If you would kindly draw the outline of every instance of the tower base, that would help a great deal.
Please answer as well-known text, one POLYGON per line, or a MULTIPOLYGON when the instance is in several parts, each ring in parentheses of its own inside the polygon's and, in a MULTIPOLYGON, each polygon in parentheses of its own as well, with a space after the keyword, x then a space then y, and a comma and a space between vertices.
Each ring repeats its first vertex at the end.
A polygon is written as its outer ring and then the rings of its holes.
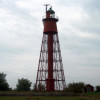
POLYGON ((47 84, 45 85, 47 85, 46 88, 46 89, 48 92, 53 91, 55 90, 54 85, 54 79, 53 78, 49 78, 47 79, 46 80, 47 84))

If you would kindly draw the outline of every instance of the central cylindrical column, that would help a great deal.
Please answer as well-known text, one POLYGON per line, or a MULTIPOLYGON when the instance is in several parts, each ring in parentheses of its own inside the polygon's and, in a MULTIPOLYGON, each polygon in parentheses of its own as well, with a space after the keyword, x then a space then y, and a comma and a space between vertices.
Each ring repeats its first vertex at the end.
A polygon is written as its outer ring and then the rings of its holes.
POLYGON ((51 33, 52 34, 48 34, 48 78, 51 79, 53 78, 53 34, 51 33))
POLYGON ((53 35, 54 34, 50 33, 48 35, 48 72, 47 85, 47 91, 54 91, 54 85, 53 72, 53 35))

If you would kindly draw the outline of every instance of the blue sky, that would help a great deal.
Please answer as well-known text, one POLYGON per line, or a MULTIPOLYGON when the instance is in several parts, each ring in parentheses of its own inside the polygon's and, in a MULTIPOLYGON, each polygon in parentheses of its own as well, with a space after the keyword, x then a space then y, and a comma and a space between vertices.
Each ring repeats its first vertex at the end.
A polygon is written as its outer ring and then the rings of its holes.
POLYGON ((100 0, 47 0, 0 0, 0 72, 4 72, 7 76, 7 80, 11 87, 15 88, 17 83, 18 78, 27 78, 33 83, 35 83, 37 70, 38 66, 39 57, 41 44, 43 33, 43 27, 42 18, 45 14, 45 9, 44 4, 51 4, 56 13, 57 16, 59 16, 59 21, 57 24, 61 50, 63 62, 63 66, 65 74, 66 82, 67 84, 74 81, 75 82, 79 82, 81 81, 86 83, 86 84, 90 83, 95 86, 100 84, 100 77, 99 79, 100 73, 100 17, 100 0))

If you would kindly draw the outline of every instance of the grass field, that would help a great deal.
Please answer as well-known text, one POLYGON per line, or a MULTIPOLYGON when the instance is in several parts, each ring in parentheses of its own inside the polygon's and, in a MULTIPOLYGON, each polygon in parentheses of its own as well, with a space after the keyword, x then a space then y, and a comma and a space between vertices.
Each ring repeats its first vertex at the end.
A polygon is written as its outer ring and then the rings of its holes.
POLYGON ((17 97, 0 97, 0 100, 100 100, 100 97, 96 97, 92 96, 88 97, 90 96, 85 96, 81 97, 83 96, 73 97, 59 97, 47 96, 43 97, 45 96, 38 97, 40 96, 36 97, 29 97, 31 96, 27 97, 29 96, 25 97, 19 97, 21 96, 17 97))
POLYGON ((82 96, 83 95, 77 96, 0 96, 0 100, 100 100, 100 93, 86 93, 86 94, 82 96))

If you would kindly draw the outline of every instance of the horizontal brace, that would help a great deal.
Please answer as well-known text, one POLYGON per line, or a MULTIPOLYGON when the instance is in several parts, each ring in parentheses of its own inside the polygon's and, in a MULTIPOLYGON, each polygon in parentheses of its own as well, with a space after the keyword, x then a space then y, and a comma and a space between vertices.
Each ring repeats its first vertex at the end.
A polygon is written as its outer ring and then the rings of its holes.
POLYGON ((60 50, 53 50, 54 53, 62 52, 60 50))
MULTIPOLYGON (((53 72, 59 72, 64 70, 53 70, 53 72)), ((43 72, 41 71, 45 72, 48 72, 48 70, 45 70, 41 69, 43 70, 37 70, 43 72)))
POLYGON ((62 71, 64 70, 53 70, 54 72, 58 71, 56 72, 62 71))
POLYGON ((53 41, 54 44, 59 43, 59 41, 53 41))
POLYGON ((62 60, 52 60, 55 62, 62 62, 62 60))
POLYGON ((49 70, 37 70, 40 71, 47 72, 49 70))
POLYGON ((38 60, 41 62, 46 62, 47 63, 49 61, 45 60, 38 60))
POLYGON ((57 81, 66 81, 64 80, 54 80, 57 81))
MULTIPOLYGON (((64 80, 55 80, 54 78, 54 81, 66 81, 64 80)), ((47 81, 45 80, 36 80, 39 81, 47 81)))
POLYGON ((38 81, 47 81, 45 80, 35 80, 38 81))

